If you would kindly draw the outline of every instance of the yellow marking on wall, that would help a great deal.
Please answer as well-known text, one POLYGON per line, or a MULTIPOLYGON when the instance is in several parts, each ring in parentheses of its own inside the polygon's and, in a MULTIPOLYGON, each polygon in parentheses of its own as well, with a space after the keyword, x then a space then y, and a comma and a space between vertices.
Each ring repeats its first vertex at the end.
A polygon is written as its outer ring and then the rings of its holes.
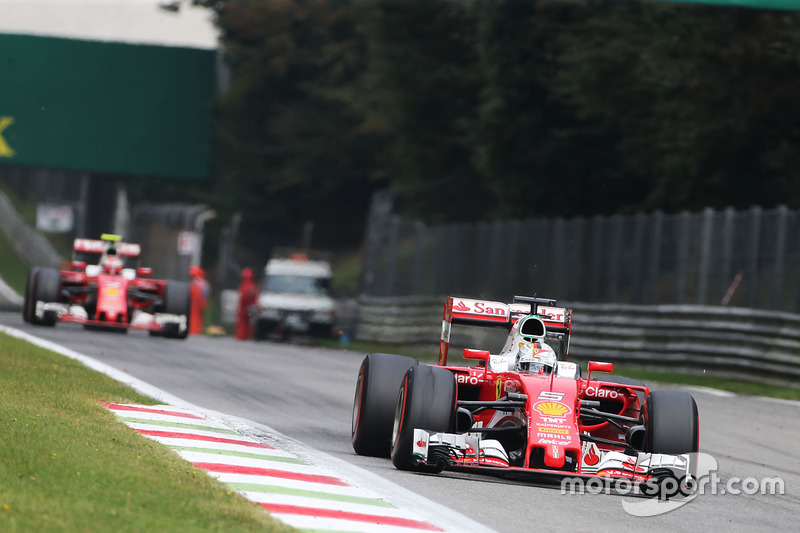
POLYGON ((5 117, 0 117, 0 157, 12 157, 15 155, 15 151, 8 145, 5 139, 2 134, 5 129, 14 123, 14 117, 7 117, 3 116, 5 117))

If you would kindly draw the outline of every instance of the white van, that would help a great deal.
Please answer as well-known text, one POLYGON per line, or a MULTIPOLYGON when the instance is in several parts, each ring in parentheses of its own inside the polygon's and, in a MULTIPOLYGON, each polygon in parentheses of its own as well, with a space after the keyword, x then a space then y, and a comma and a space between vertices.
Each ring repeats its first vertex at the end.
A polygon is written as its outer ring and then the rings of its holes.
POLYGON ((258 304, 260 310, 254 317, 254 335, 256 339, 264 339, 274 336, 279 336, 285 340, 297 333, 319 336, 334 336, 337 331, 335 324, 335 302, 330 293, 330 285, 332 274, 330 262, 322 260, 311 260, 306 254, 292 253, 287 257, 277 257, 270 259, 265 267, 258 304))

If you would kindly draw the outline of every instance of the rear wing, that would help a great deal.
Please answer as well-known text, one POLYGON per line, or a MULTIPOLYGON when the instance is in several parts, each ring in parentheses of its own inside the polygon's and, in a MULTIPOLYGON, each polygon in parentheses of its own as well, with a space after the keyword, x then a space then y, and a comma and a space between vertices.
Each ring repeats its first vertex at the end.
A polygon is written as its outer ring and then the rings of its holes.
MULTIPOLYGON (((109 245, 109 241, 103 240, 85 239, 79 238, 74 240, 73 247, 73 252, 78 253, 102 255, 106 250, 109 245)), ((139 244, 118 242, 114 245, 118 256, 133 258, 139 258, 141 254, 141 248, 139 244)))
POLYGON ((509 331, 516 321, 531 314, 536 314, 542 319, 548 332, 564 334, 568 337, 571 331, 572 313, 571 309, 556 307, 556 300, 531 297, 515 296, 513 302, 508 304, 502 302, 452 297, 448 297, 444 305, 441 337, 440 342, 439 365, 446 366, 449 347, 451 328, 453 324, 460 324, 487 327, 503 327, 509 331))

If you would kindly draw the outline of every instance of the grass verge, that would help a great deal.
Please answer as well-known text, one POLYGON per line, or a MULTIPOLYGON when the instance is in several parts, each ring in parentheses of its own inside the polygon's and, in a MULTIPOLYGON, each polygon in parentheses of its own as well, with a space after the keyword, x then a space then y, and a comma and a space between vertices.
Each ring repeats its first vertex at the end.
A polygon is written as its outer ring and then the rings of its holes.
POLYGON ((263 510, 189 464, 167 448, 136 433, 98 403, 102 401, 153 404, 153 400, 73 360, 0 333, 0 455, 0 531, 112 531, 116 532, 293 531, 288 527, 274 520, 263 510))
MULTIPOLYGON (((800 401, 800 388, 747 382, 706 374, 696 374, 616 364, 614 364, 614 375, 643 380, 646 384, 654 382, 669 384, 706 387, 728 391, 743 395, 762 396, 800 401)), ((430 348, 415 346, 387 345, 354 341, 344 345, 334 340, 316 340, 317 344, 333 348, 345 349, 365 353, 390 353, 412 357, 429 364, 436 364, 438 357, 438 347, 434 346, 430 348)), ((459 365, 462 360, 466 366, 473 366, 474 362, 463 360, 457 350, 450 351, 449 363, 459 365)), ((586 361, 580 361, 585 376, 586 361)))

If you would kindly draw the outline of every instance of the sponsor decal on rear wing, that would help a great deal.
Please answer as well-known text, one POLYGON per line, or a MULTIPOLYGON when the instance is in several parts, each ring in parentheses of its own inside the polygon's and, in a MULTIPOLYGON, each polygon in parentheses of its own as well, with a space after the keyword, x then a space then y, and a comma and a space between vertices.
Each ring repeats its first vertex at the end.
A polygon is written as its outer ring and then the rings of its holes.
POLYGON ((439 365, 444 366, 446 365, 450 339, 451 324, 465 324, 481 326, 508 327, 512 324, 511 310, 509 305, 501 302, 448 297, 444 306, 442 329, 440 344, 439 365))
MULTIPOLYGON (((91 253, 102 254, 109 245, 107 241, 90 239, 75 239, 73 247, 75 252, 86 253, 91 253)), ((142 252, 139 244, 119 242, 114 245, 119 256, 138 258, 142 252)))
POLYGON ((546 328, 549 332, 569 333, 571 328, 571 321, 572 311, 569 309, 558 307, 538 306, 537 310, 537 314, 542 318, 546 328))
POLYGON ((548 332, 559 333, 569 335, 571 331, 572 310, 547 304, 556 304, 555 300, 532 298, 515 296, 515 302, 508 304, 502 302, 453 297, 448 297, 444 306, 439 358, 439 366, 446 366, 450 340, 451 325, 456 324, 491 327, 503 327, 510 329, 517 320, 534 312, 542 318, 548 332))
POLYGON ((440 367, 446 365, 450 339, 451 324, 461 324, 477 326, 510 328, 517 319, 530 313, 531 306, 526 303, 517 303, 507 304, 502 302, 452 297, 448 297, 445 303, 444 308, 440 346, 439 363, 440 367))
POLYGON ((449 298, 452 302, 452 322, 457 324, 461 323, 465 324, 482 325, 490 326, 499 325, 503 326, 509 324, 511 317, 511 313, 510 306, 501 302, 460 298, 449 298))

